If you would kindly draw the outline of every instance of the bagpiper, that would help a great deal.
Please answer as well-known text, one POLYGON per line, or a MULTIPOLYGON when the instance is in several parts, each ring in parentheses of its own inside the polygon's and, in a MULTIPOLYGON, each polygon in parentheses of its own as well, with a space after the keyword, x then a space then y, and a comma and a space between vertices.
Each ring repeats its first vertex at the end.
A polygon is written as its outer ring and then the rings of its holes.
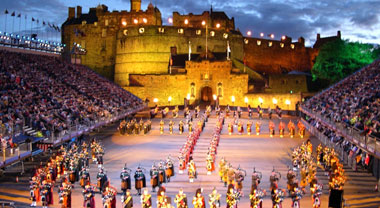
POLYGON ((229 123, 228 125, 228 129, 229 135, 232 135, 233 131, 233 123, 229 123))
POLYGON ((226 116, 228 119, 230 111, 230 107, 227 103, 227 106, 225 110, 226 112, 226 116))
POLYGON ((94 199, 95 195, 92 187, 90 186, 92 185, 86 185, 85 188, 82 193, 83 193, 84 199, 83 207, 88 208, 95 208, 95 201, 94 199))
POLYGON ((88 184, 90 184, 90 175, 88 170, 84 167, 83 167, 80 173, 80 185, 82 188, 86 188, 84 187, 88 184))
POLYGON ((178 116, 179 109, 178 106, 175 106, 175 108, 172 112, 173 116, 173 118, 177 118, 178 116))
POLYGON ((283 138, 284 137, 285 125, 282 121, 279 123, 279 130, 280 138, 283 138))
POLYGON ((203 208, 207 207, 205 205, 205 200, 203 196, 202 195, 202 189, 198 188, 196 191, 196 193, 194 197, 193 198, 192 202, 194 206, 194 208, 203 208))
POLYGON ((273 122, 271 121, 269 121, 269 127, 270 137, 273 137, 275 133, 275 126, 273 122))
POLYGON ((163 134, 164 132, 164 122, 162 119, 160 122, 160 134, 163 134))
POLYGON ((71 208, 71 195, 72 187, 70 183, 71 182, 68 182, 67 178, 65 178, 62 183, 60 188, 59 189, 60 201, 59 199, 60 204, 62 204, 61 208, 71 208))
POLYGON ((209 200, 208 202, 210 206, 210 208, 219 208, 220 206, 220 200, 221 196, 217 191, 215 187, 212 192, 209 196, 209 200))
POLYGON ((155 188, 160 185, 159 176, 159 172, 156 166, 154 165, 152 165, 152 167, 150 171, 150 175, 151 179, 150 181, 152 188, 152 192, 155 192, 155 188))
POLYGON ((168 158, 167 158, 165 166, 166 166, 165 172, 167 181, 170 182, 170 178, 175 174, 173 161, 172 160, 169 155, 168 158))
POLYGON ((106 208, 116 208, 116 191, 115 191, 108 186, 107 186, 102 194, 103 207, 106 208))
POLYGON ((121 198, 122 208, 132 208, 133 206, 133 198, 131 194, 129 189, 127 190, 125 191, 127 192, 123 192, 123 194, 121 198))
POLYGON ((190 121, 188 123, 188 128, 189 134, 191 134, 193 130, 193 126, 192 128, 193 123, 190 121))
POLYGON ((176 203, 177 207, 178 208, 188 208, 187 199, 187 198, 186 194, 183 193, 183 189, 181 187, 179 191, 179 192, 175 197, 174 202, 176 203))
POLYGON ((302 139, 305 135, 305 127, 301 121, 299 121, 297 125, 297 126, 299 130, 299 134, 302 139))
POLYGON ((151 208, 152 206, 152 201, 151 196, 148 192, 148 189, 144 189, 143 195, 141 195, 141 200, 142 208, 151 208))
POLYGON ((138 193, 138 195, 141 195, 141 189, 145 187, 146 187, 146 183, 145 174, 144 175, 143 170, 139 165, 136 170, 134 175, 135 181, 135 187, 138 193))
POLYGON ((272 113, 273 113, 270 107, 268 107, 268 117, 271 121, 272 117, 272 113))
POLYGON ((122 190, 124 194, 126 191, 131 189, 131 175, 130 175, 132 170, 128 168, 127 169, 127 165, 126 163, 120 175, 121 183, 121 190, 122 190))
POLYGON ((259 135, 260 133, 261 122, 257 121, 255 125, 256 133, 256 135, 259 135))
POLYGON ((49 204, 53 204, 53 200, 52 196, 51 185, 45 180, 43 180, 40 192, 41 197, 42 205, 43 208, 47 208, 49 204))
POLYGON ((239 135, 243 134, 244 132, 244 128, 242 123, 241 122, 240 120, 238 123, 238 129, 239 135))
POLYGON ((238 192, 242 192, 243 188, 243 182, 246 175, 246 171, 245 170, 240 168, 240 165, 235 172, 235 178, 236 188, 238 192))
POLYGON ((161 161, 158 166, 159 178, 159 186, 160 186, 164 183, 166 183, 166 176, 165 163, 162 161, 161 161))
POLYGON ((247 109, 248 107, 248 114, 249 118, 252 118, 252 109, 250 105, 248 105, 247 109))
POLYGON ((282 202, 284 199, 284 191, 276 188, 272 192, 272 202, 273 208, 282 208, 282 202))
POLYGON ((288 124, 289 134, 290 132, 290 137, 293 138, 295 134, 295 124, 290 120, 288 124))
POLYGON ((157 208, 169 208, 170 206, 170 201, 168 201, 168 198, 165 193, 165 189, 164 187, 160 187, 157 195, 157 208))
POLYGON ((251 135, 251 132, 252 122, 248 121, 247 124, 247 135, 251 135))
POLYGON ((171 120, 170 119, 169 126, 169 133, 172 134, 173 132, 173 128, 174 122, 171 120))
POLYGON ((233 185, 231 183, 228 187, 226 197, 227 208, 237 208, 237 206, 239 199, 239 193, 235 190, 233 185))
POLYGON ((198 177, 197 176, 196 167, 194 161, 191 159, 188 165, 188 170, 189 182, 191 183, 195 180, 193 179, 198 177))
POLYGON ((37 203, 40 199, 40 193, 39 189, 40 189, 38 181, 36 177, 34 176, 33 176, 31 181, 30 182, 30 198, 32 202, 31 207, 36 207, 37 203))
POLYGON ((219 174, 221 182, 223 182, 223 178, 224 170, 226 167, 226 161, 224 157, 223 156, 221 160, 220 160, 218 165, 219 169, 219 174))
POLYGON ((97 188, 101 191, 99 192, 103 192, 104 189, 107 184, 106 182, 108 181, 106 173, 105 173, 103 168, 101 167, 99 170, 98 174, 97 175, 97 188))
POLYGON ((179 122, 179 134, 182 134, 184 131, 184 124, 182 120, 179 122))
POLYGON ((211 172, 215 170, 214 160, 212 156, 209 154, 208 153, 206 160, 206 164, 207 174, 210 175, 211 175, 211 172))
POLYGON ((262 119, 263 117, 263 111, 260 105, 258 105, 257 110, 259 119, 262 119))
POLYGON ((250 196, 249 195, 250 199, 250 208, 262 208, 263 200, 265 194, 266 193, 258 189, 254 189, 253 191, 252 189, 250 196))

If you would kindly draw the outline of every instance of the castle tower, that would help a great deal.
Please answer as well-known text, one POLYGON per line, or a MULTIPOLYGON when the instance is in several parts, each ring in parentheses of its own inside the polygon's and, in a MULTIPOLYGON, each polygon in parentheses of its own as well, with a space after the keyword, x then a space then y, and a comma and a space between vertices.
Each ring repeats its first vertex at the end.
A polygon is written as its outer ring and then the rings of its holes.
POLYGON ((141 0, 130 0, 131 4, 131 11, 133 11, 137 12, 141 10, 141 0))

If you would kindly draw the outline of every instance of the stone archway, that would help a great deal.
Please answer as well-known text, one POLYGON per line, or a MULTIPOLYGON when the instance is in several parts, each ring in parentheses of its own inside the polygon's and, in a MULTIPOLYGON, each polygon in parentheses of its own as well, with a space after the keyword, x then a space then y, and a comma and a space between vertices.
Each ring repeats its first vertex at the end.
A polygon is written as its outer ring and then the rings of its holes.
POLYGON ((210 87, 206 86, 202 88, 201 93, 201 100, 204 102, 211 102, 212 100, 212 89, 210 87))

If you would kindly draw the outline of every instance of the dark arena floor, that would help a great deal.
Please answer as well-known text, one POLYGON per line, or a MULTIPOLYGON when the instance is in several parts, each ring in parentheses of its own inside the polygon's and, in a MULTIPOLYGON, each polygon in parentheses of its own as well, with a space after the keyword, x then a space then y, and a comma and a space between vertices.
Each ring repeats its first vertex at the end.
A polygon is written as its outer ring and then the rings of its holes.
MULTIPOLYGON (((149 171, 153 163, 165 159, 170 155, 175 161, 175 175, 169 183, 164 184, 168 196, 172 198, 172 204, 174 208, 173 198, 182 187, 188 198, 189 207, 193 207, 191 201, 197 188, 203 188, 207 206, 208 195, 214 187, 222 194, 221 207, 226 207, 226 188, 219 178, 217 165, 223 156, 234 167, 240 167, 246 170, 247 175, 244 181, 243 194, 238 207, 249 208, 249 195, 251 183, 251 176, 254 166, 257 171, 261 171, 263 176, 260 187, 268 191, 263 203, 264 208, 271 207, 269 176, 273 168, 281 173, 282 177, 279 183, 279 188, 286 189, 286 175, 288 168, 291 164, 291 153, 293 148, 310 139, 315 149, 319 142, 316 138, 307 133, 305 138, 301 139, 297 133, 295 138, 290 138, 287 130, 284 138, 280 138, 278 134, 278 125, 280 121, 276 115, 272 119, 276 125, 276 133, 273 138, 269 138, 268 121, 266 114, 261 121, 262 129, 260 135, 246 133, 239 135, 235 130, 232 135, 228 135, 227 125, 233 118, 227 118, 223 127, 216 157, 216 169, 211 175, 207 175, 206 166, 206 153, 209 146, 212 133, 216 125, 216 116, 213 112, 198 140, 194 150, 193 156, 198 172, 198 178, 190 184, 186 171, 183 175, 178 173, 178 154, 181 147, 185 142, 188 134, 187 127, 184 134, 178 135, 178 121, 184 120, 182 112, 178 118, 172 119, 170 113, 169 118, 165 118, 165 133, 160 136, 159 127, 160 118, 152 119, 152 130, 146 135, 121 135, 117 130, 118 123, 102 128, 98 133, 92 133, 90 137, 95 138, 101 142, 105 149, 104 166, 111 185, 118 189, 117 202, 117 207, 121 207, 120 173, 126 162, 133 173, 139 164, 146 169, 147 186, 151 192, 149 171), (171 119, 175 122, 174 132, 171 136, 168 131, 168 123, 171 119)), ((377 181, 367 173, 356 172, 346 168, 347 180, 345 187, 345 198, 361 198, 354 207, 378 207, 379 195, 372 192, 377 181)), ((29 196, 29 172, 19 177, 19 182, 16 183, 16 175, 20 169, 20 165, 15 165, 6 171, 0 182, 0 200, 14 201, 17 207, 29 207, 30 203, 29 196)), ((319 182, 323 183, 322 207, 328 207, 328 179, 322 170, 318 169, 317 175, 319 182)), ((72 207, 83 207, 82 188, 76 182, 72 195, 72 207)), ((309 186, 307 187, 305 196, 301 199, 301 206, 307 208, 312 206, 309 186)), ((49 156, 39 156, 32 162, 25 162, 26 171, 34 165, 46 160, 49 156)), ((132 188, 134 207, 141 207, 140 198, 134 188, 134 181, 132 181, 132 188)), ((92 184, 96 184, 96 176, 98 169, 96 163, 91 163, 90 168, 92 184)), ((290 119, 297 125, 298 117, 284 115, 282 119, 287 125, 290 119)), ((60 207, 57 191, 57 187, 54 187, 54 207, 60 207)), ((292 199, 287 196, 283 203, 283 207, 291 207, 292 199)), ((101 195, 96 193, 96 207, 102 207, 101 195)), ((247 115, 243 113, 242 121, 246 131, 247 115)), ((153 207, 156 207, 156 193, 152 193, 153 207)), ((258 118, 256 114, 251 120, 253 123, 252 130, 258 118)))

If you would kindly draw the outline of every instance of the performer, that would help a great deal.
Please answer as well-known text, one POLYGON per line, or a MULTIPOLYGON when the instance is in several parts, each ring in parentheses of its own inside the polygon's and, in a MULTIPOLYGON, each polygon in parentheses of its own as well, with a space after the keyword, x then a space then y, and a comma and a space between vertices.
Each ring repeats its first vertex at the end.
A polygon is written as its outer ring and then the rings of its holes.
POLYGON ((211 175, 211 172, 215 170, 214 160, 212 156, 209 154, 208 154, 206 159, 206 163, 207 175, 211 175))
POLYGON ((290 137, 293 138, 295 134, 295 124, 290 120, 288 124, 289 134, 290 132, 290 137))
POLYGON ((90 184, 90 175, 88 170, 84 167, 83 167, 80 173, 80 185, 82 188, 86 188, 84 187, 88 184, 90 184))
POLYGON ((263 201, 263 197, 264 199, 265 192, 262 191, 258 189, 254 189, 253 191, 252 189, 250 196, 249 195, 250 199, 250 208, 264 208, 262 207, 263 201))
POLYGON ((165 168, 166 178, 168 182, 170 182, 170 178, 175 174, 173 161, 172 160, 170 157, 170 155, 169 155, 166 161, 166 170, 165 168))
POLYGON ((261 122, 259 121, 257 121, 255 125, 256 131, 256 135, 259 135, 260 133, 261 122))
POLYGON ((251 182, 252 182, 251 189, 251 193, 253 193, 253 190, 257 190, 262 178, 262 173, 255 170, 255 167, 253 170, 251 182))
POLYGON ((41 194, 40 192, 41 197, 42 205, 43 208, 47 208, 51 199, 50 200, 50 195, 49 193, 51 188, 48 184, 46 180, 43 180, 42 182, 41 191, 40 189, 41 194))
POLYGON ((236 191, 235 190, 233 185, 231 183, 228 187, 226 197, 227 208, 237 208, 237 206, 239 198, 239 193, 236 191))
POLYGON ((160 134, 163 134, 164 132, 164 122, 162 119, 160 122, 160 134))
POLYGON ((133 198, 131 194, 129 189, 127 190, 125 191, 127 192, 123 192, 123 194, 121 198, 122 206, 122 208, 132 208, 133 206, 133 198))
POLYGON ((69 181, 65 178, 61 185, 60 190, 60 204, 62 204, 61 208, 71 208, 71 195, 72 187, 69 181))
POLYGON ((142 208, 151 208, 152 206, 152 201, 151 196, 148 192, 148 189, 144 189, 144 192, 142 196, 141 194, 141 200, 142 208))
POLYGON ((126 163, 120 175, 121 183, 121 189, 123 192, 124 195, 126 191, 131 189, 131 180, 130 175, 132 170, 128 168, 127 169, 127 165, 126 163))
POLYGON ((146 187, 146 181, 145 176, 143 172, 143 170, 139 165, 136 170, 134 175, 135 181, 135 187, 138 193, 138 195, 141 195, 141 190, 142 188, 146 187))
POLYGON ((106 173, 105 173, 103 168, 100 168, 98 173, 97 176, 97 188, 101 191, 99 192, 103 192, 104 189, 107 184, 105 183, 108 181, 106 173))
POLYGON ((282 202, 284 199, 284 192, 281 190, 276 188, 276 189, 273 190, 272 199, 273 208, 282 208, 282 202))
POLYGON ((280 120, 279 126, 279 130, 280 138, 283 138, 285 129, 285 123, 281 121, 280 120))
POLYGON ((170 202, 168 202, 168 198, 165 194, 165 188, 161 187, 160 186, 157 196, 157 208, 168 208, 170 206, 170 202))
POLYGON ((206 208, 205 204, 205 200, 203 196, 202 195, 202 189, 198 188, 196 191, 196 193, 194 197, 193 198, 192 202, 194 206, 194 208, 206 208))
POLYGON ((263 111, 260 105, 258 105, 257 110, 259 119, 262 119, 263 117, 263 111))
POLYGON ((91 186, 92 185, 86 185, 85 188, 82 193, 83 193, 84 199, 83 207, 88 208, 95 208, 95 201, 94 199, 95 195, 93 190, 91 186))
POLYGON ((270 107, 268 107, 268 117, 271 121, 272 117, 272 113, 273 113, 270 107))
POLYGON ((250 135, 251 135, 251 132, 252 122, 248 121, 247 124, 247 134, 250 135))
POLYGON ((275 133, 275 124, 271 121, 269 121, 269 125, 270 137, 273 137, 275 133))
POLYGON ((173 118, 177 118, 178 116, 179 109, 178 106, 175 106, 175 108, 172 112, 173 116, 173 118))
POLYGON ((230 111, 230 106, 227 104, 225 111, 226 111, 226 116, 228 119, 230 111))
POLYGON ((238 123, 238 131, 240 136, 242 133, 244 133, 244 128, 242 123, 241 122, 240 120, 238 123))
POLYGON ((30 198, 32 202, 31 207, 36 207, 37 203, 40 199, 40 190, 38 181, 36 177, 34 176, 33 176, 31 181, 30 182, 30 198))
POLYGON ((220 107, 218 106, 215 107, 216 115, 219 116, 220 114, 220 107))
POLYGON ((240 168, 240 166, 239 166, 236 171, 235 176, 236 189, 237 189, 236 191, 240 192, 242 195, 243 186, 243 182, 246 175, 246 171, 245 170, 240 168))
POLYGON ((179 161, 179 174, 183 174, 183 172, 186 168, 186 161, 184 156, 182 155, 178 157, 179 161))
POLYGON ((229 123, 228 125, 228 129, 229 135, 232 135, 233 131, 233 123, 229 123))
POLYGON ((184 124, 182 120, 179 122, 179 134, 182 134, 184 131, 184 124))
POLYGON ((238 117, 240 120, 242 112, 240 106, 239 107, 238 105, 237 110, 238 117))
POLYGON ((183 189, 181 187, 179 191, 179 192, 176 196, 174 202, 176 203, 177 207, 178 208, 188 208, 187 199, 187 198, 186 194, 183 193, 183 189))
POLYGON ((219 208, 220 206, 220 200, 221 196, 218 192, 217 194, 217 191, 215 187, 212 192, 209 196, 209 202, 208 202, 210 206, 210 208, 219 208))
POLYGON ((165 164, 162 160, 159 164, 158 168, 159 176, 159 186, 160 186, 164 183, 166 183, 166 177, 165 164))
POLYGON ((293 188, 290 193, 290 195, 292 199, 292 208, 300 208, 300 201, 302 197, 302 190, 297 187, 293 187, 293 188))
POLYGON ((138 135, 140 132, 140 126, 138 122, 136 121, 134 125, 135 134, 138 135))
POLYGON ((103 207, 106 208, 116 208, 116 192, 108 186, 107 186, 102 194, 103 207))
POLYGON ((301 121, 299 121, 297 125, 297 126, 299 130, 299 134, 301 138, 303 138, 305 134, 305 127, 301 121))
POLYGON ((174 122, 171 120, 170 119, 169 126, 169 133, 172 134, 173 132, 173 128, 174 122))
POLYGON ((218 168, 219 166, 219 171, 220 181, 223 182, 223 176, 224 170, 226 167, 226 161, 224 157, 222 157, 219 163, 218 168))
POLYGON ((193 130, 193 126, 192 128, 193 124, 190 120, 190 122, 188 122, 188 128, 189 134, 191 134, 193 130))
POLYGON ((250 105, 248 105, 247 109, 248 107, 248 114, 249 118, 252 118, 252 109, 250 105))
POLYGON ((194 161, 191 159, 188 165, 188 170, 189 182, 191 183, 195 180, 193 179, 198 177, 197 176, 196 167, 194 161))
POLYGON ((310 189, 312 196, 313 204, 313 208, 319 208, 321 205, 320 196, 321 198, 322 192, 322 184, 317 184, 317 183, 310 189))
POLYGON ((150 174, 151 180, 150 180, 152 188, 152 192, 155 192, 155 188, 160 185, 159 176, 159 172, 156 166, 154 165, 152 165, 152 167, 150 171, 150 174))

